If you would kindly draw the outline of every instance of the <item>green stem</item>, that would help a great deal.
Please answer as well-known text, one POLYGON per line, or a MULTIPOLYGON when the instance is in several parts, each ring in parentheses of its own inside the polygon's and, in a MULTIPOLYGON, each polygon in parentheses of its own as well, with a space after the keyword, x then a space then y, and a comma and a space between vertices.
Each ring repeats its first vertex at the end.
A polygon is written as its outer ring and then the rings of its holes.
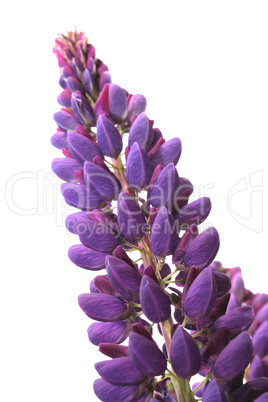
POLYGON ((188 321, 186 316, 185 316, 182 324, 180 325, 184 328, 187 323, 187 321, 188 321))

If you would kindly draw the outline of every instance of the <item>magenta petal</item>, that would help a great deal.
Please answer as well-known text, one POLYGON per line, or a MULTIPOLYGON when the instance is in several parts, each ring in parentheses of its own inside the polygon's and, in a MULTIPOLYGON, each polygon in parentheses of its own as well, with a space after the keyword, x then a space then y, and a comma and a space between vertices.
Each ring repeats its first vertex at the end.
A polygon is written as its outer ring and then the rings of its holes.
POLYGON ((101 152, 99 148, 94 142, 87 138, 83 135, 72 131, 69 131, 67 135, 67 139, 69 148, 71 152, 74 157, 78 162, 83 163, 84 161, 88 161, 93 162, 94 157, 97 156, 103 158, 103 154, 101 152))
POLYGON ((113 322, 100 322, 92 323, 88 328, 88 338, 93 344, 97 346, 101 343, 114 343, 119 344, 123 342, 127 338, 129 330, 129 324, 127 320, 120 320, 113 322))
POLYGON ((176 223, 173 218, 169 211, 163 206, 158 213, 155 219, 152 227, 151 236, 151 247, 154 254, 158 256, 164 257, 168 255, 173 254, 177 245, 178 241, 177 228, 176 223))
POLYGON ((201 361, 200 354, 198 347, 195 341, 189 333, 184 329, 178 325, 172 338, 170 350, 170 358, 173 369, 177 376, 183 378, 189 378, 194 375, 197 374, 200 368, 201 361))
POLYGON ((139 293, 140 284, 141 280, 141 277, 133 268, 123 261, 113 256, 107 256, 105 266, 106 264, 106 268, 107 274, 111 284, 118 292, 123 298, 127 300, 131 300, 136 297, 139 293))
POLYGON ((204 231, 195 238, 191 243, 189 247, 186 251, 184 259, 184 265, 188 267, 195 266, 201 269, 205 268, 207 266, 212 262, 216 255, 218 251, 220 242, 219 237, 217 230, 213 227, 210 227, 204 231))
POLYGON ((77 181, 75 177, 75 171, 80 170, 78 171, 83 171, 83 165, 82 165, 74 159, 72 158, 57 158, 52 161, 52 166, 51 166, 53 171, 57 176, 63 180, 70 182, 75 182, 77 181))
POLYGON ((178 162, 181 154, 182 147, 180 138, 174 138, 170 140, 165 142, 158 150, 155 154, 152 159, 152 162, 153 168, 160 164, 164 166, 168 165, 170 163, 174 163, 175 166, 178 162))
POLYGON ((116 159, 122 151, 122 138, 120 134, 112 122, 104 115, 99 115, 97 122, 97 139, 99 147, 104 155, 111 157, 116 159))
POLYGON ((101 401, 108 402, 120 402, 118 401, 130 402, 134 400, 141 393, 143 389, 141 385, 132 385, 124 386, 114 385, 100 378, 94 381, 93 386, 94 391, 96 395, 101 401))
POLYGON ((129 334, 129 351, 131 359, 134 364, 145 376, 149 377, 153 377, 162 374, 166 370, 167 364, 166 358, 156 344, 156 343, 135 332, 131 331, 129 334))
POLYGON ((159 284, 154 281, 150 276, 144 275, 141 282, 140 291, 140 298, 141 308, 146 317, 151 321, 156 323, 167 320, 171 314, 171 304, 170 300, 168 296, 164 291, 159 284))
POLYGON ((136 141, 131 148, 127 158, 126 169, 126 175, 127 181, 130 187, 135 189, 138 191, 148 186, 150 182, 152 174, 152 169, 151 162, 145 150, 139 146, 136 141))
POLYGON ((68 251, 68 255, 71 261, 78 266, 89 270, 99 270, 105 268, 105 259, 108 254, 97 251, 84 246, 85 245, 75 245, 70 247, 68 251))
POLYGON ((214 306, 216 301, 217 295, 217 287, 216 282, 213 275, 211 271, 205 268, 198 276, 194 281, 190 287, 187 293, 184 303, 184 312, 186 316, 192 320, 196 321, 201 319, 208 315, 214 306))
POLYGON ((79 295, 78 300, 79 305, 86 315, 95 320, 103 322, 113 321, 117 321, 125 318, 129 315, 129 311, 125 303, 117 298, 109 295, 97 293, 93 293, 91 294, 83 294, 79 295))
POLYGON ((95 368, 98 373, 104 380, 109 382, 115 385, 126 385, 139 384, 143 380, 144 376, 136 367, 132 362, 131 357, 120 357, 110 360, 103 361, 95 364, 95 368))
POLYGON ((248 305, 236 308, 230 311, 216 320, 212 327, 212 331, 214 332, 218 329, 224 327, 228 327, 231 332, 232 337, 236 336, 240 332, 248 329, 252 322, 254 317, 254 312, 252 307, 248 305))
POLYGON ((250 335, 245 330, 233 340, 225 347, 216 360, 213 371, 214 377, 225 380, 230 381, 235 378, 246 368, 250 361, 252 354, 252 343, 250 335))
POLYGON ((205 402, 228 402, 228 400, 223 390, 220 386, 215 380, 212 380, 208 385, 205 390, 203 394, 203 398, 202 401, 205 402))

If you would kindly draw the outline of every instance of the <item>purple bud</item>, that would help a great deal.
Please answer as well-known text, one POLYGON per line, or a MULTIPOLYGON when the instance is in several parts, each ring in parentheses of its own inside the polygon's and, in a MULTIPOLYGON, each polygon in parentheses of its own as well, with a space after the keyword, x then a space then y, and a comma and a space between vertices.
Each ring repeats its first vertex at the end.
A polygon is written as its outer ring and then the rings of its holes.
POLYGON ((117 208, 118 216, 118 223, 119 227, 123 234, 126 240, 127 241, 133 244, 136 244, 136 241, 142 237, 146 232, 147 226, 145 217, 142 211, 139 206, 132 197, 131 197, 126 193, 120 193, 118 200, 117 208))
POLYGON ((88 338, 94 345, 98 346, 99 344, 104 342, 120 344, 127 338, 129 330, 129 323, 126 319, 113 322, 99 322, 91 324, 88 329, 88 338))
POLYGON ((213 275, 211 271, 204 269, 198 276, 194 281, 189 289, 184 302, 184 312, 186 316, 192 320, 196 321, 201 319, 208 315, 214 306, 216 301, 217 295, 217 287, 216 282, 213 275))
POLYGON ((250 335, 245 331, 243 331, 233 340, 225 347, 216 360, 213 370, 214 377, 221 379, 229 381, 233 380, 235 378, 246 368, 250 361, 252 354, 252 343, 250 335))
POLYGON ((113 256, 108 256, 105 263, 106 267, 107 274, 112 286, 117 290, 122 297, 127 300, 131 300, 136 297, 139 293, 141 278, 139 274, 130 266, 120 259, 113 256))
POLYGON ((109 84, 109 113, 112 118, 116 123, 120 123, 126 118, 127 114, 127 100, 125 91, 119 86, 115 84, 109 84))
POLYGON ((129 334, 129 351, 131 359, 134 364, 145 376, 149 377, 153 377, 161 374, 165 371, 167 366, 167 362, 165 357, 154 341, 151 341, 143 336, 132 331, 129 334))
POLYGON ((107 226, 103 224, 87 218, 88 217, 82 217, 77 220, 77 233, 82 243, 87 246, 98 251, 106 253, 112 252, 120 243, 121 241, 117 234, 107 226))
POLYGON ((129 133, 128 141, 128 145, 131 147, 136 141, 142 149, 143 148, 147 151, 149 150, 153 139, 153 131, 151 122, 148 118, 145 113, 141 113, 135 120, 132 124, 129 133))
POLYGON ((198 347, 195 341, 189 333, 185 329, 180 326, 178 326, 172 338, 170 350, 170 360, 174 371, 178 377, 183 378, 189 378, 194 375, 197 374, 200 368, 201 361, 200 354, 198 347))
POLYGON ((103 200, 98 193, 88 189, 85 185, 74 183, 63 183, 61 186, 61 191, 66 203, 77 208, 85 211, 85 210, 89 211, 94 209, 100 207, 103 202, 103 200))
POLYGON ((184 259, 184 265, 188 267, 195 266, 201 269, 205 268, 207 266, 212 262, 216 255, 218 251, 220 242, 219 237, 217 230, 213 227, 209 227, 209 228, 205 230, 194 239, 191 243, 186 251, 184 259))
POLYGON ((110 75, 109 71, 103 71, 101 75, 100 74, 99 84, 100 90, 102 90, 105 84, 110 84, 112 82, 111 77, 111 73, 110 75))
POLYGON ((71 93, 68 88, 65 88, 57 98, 57 102, 62 106, 68 108, 72 107, 71 106, 71 93))
POLYGON ((134 365, 129 357, 120 357, 110 360, 103 361, 95 364, 95 368, 99 375, 106 381, 115 385, 125 385, 138 384, 142 382, 144 376, 134 365))
POLYGON ((59 128, 66 130, 75 130, 78 123, 77 119, 73 115, 66 111, 64 110, 63 110, 56 112, 53 116, 54 119, 59 128))
POLYGON ((88 69, 85 69, 83 73, 83 83, 86 90, 95 100, 96 100, 98 91, 94 76, 92 75, 88 69))
POLYGON ((221 272, 213 271, 212 270, 217 286, 217 298, 219 298, 225 295, 231 288, 231 283, 229 277, 225 274, 221 272))
POLYGON ((250 365, 250 369, 249 380, 252 380, 259 377, 267 377, 268 373, 268 368, 259 356, 260 355, 255 355, 250 365))
POLYGON ((80 91, 82 93, 84 92, 84 88, 83 87, 80 83, 78 79, 75 77, 69 76, 66 81, 67 81, 67 85, 70 91, 73 93, 76 91, 80 91))
POLYGON ((130 312, 125 303, 119 299, 110 295, 103 294, 97 293, 91 294, 83 294, 79 295, 78 300, 79 305, 86 315, 92 319, 103 322, 116 321, 127 318, 130 312))
POLYGON ((84 246, 85 245, 75 245, 70 247, 68 251, 68 255, 71 261, 78 266, 85 269, 92 270, 100 270, 104 268, 105 268, 105 259, 108 254, 97 251, 84 246))
POLYGON ((71 99, 71 103, 72 109, 77 118, 81 124, 92 125, 96 124, 95 123, 95 116, 92 108, 90 104, 86 98, 78 91, 74 91, 76 92, 72 94, 71 99))
POLYGON ((140 289, 140 298, 141 308, 146 317, 152 322, 157 323, 163 321, 168 320, 171 314, 170 300, 168 296, 164 291, 159 284, 154 281, 150 276, 144 275, 141 282, 140 289))
POLYGON ((83 171, 83 166, 73 158, 57 158, 52 161, 52 166, 51 166, 53 171, 57 176, 63 180, 70 182, 76 182, 75 173, 78 170, 83 171))
POLYGON ((159 208, 165 205, 169 209, 171 209, 175 202, 177 197, 177 192, 179 185, 179 177, 176 169, 173 163, 170 163, 160 172, 153 184, 150 194, 150 202, 154 207, 159 208))
POLYGON ((176 224, 172 216, 168 210, 163 206, 159 211, 155 219, 152 227, 151 238, 151 247, 154 254, 158 256, 164 257, 173 253, 176 247, 178 240, 177 229, 176 224))
POLYGON ((104 342, 99 344, 99 351, 103 354, 114 359, 115 358, 124 357, 128 357, 129 355, 128 347, 123 345, 121 345, 114 343, 104 343, 104 342))
POLYGON ((261 357, 265 357, 263 356, 268 355, 268 321, 264 321, 259 327, 256 331, 253 336, 253 342, 254 354, 256 354, 260 356, 261 357))
POLYGON ((169 163, 173 163, 175 166, 178 162, 181 154, 182 145, 181 147, 181 140, 178 138, 174 138, 170 140, 165 142, 158 150, 155 154, 152 159, 152 162, 153 168, 160 164, 164 166, 168 165, 169 163))
POLYGON ((136 141, 132 146, 129 153, 127 160, 126 167, 126 175, 127 181, 130 187, 135 189, 139 191, 144 188, 148 186, 150 182, 152 174, 152 169, 151 162, 145 150, 139 146, 136 141))
POLYGON ((92 162, 85 162, 84 167, 84 175, 87 186, 89 190, 100 194, 100 196, 103 200, 110 201, 117 198, 120 192, 121 188, 120 183, 115 176, 101 167, 96 164, 92 162))
POLYGON ((206 219, 210 212, 211 208, 211 203, 210 198, 206 197, 203 197, 183 207, 178 213, 176 217, 179 219, 180 225, 183 229, 187 229, 188 225, 194 224, 198 225, 204 221, 206 219))
POLYGON ((67 133, 64 131, 57 131, 51 138, 50 140, 52 145, 56 148, 59 149, 66 148, 68 147, 67 140, 67 133))
POLYGON ((212 327, 212 331, 214 332, 218 329, 224 327, 228 327, 231 332, 231 337, 233 337, 240 333, 240 332, 248 329, 252 322, 254 317, 254 312, 252 307, 248 305, 236 308, 230 311, 226 314, 216 320, 212 327))
POLYGON ((99 147, 103 154, 116 159, 122 151, 122 138, 120 134, 114 125, 105 115, 101 114, 98 118, 97 123, 97 139, 99 147))
POLYGON ((107 294, 117 297, 120 297, 119 293, 113 288, 106 274, 104 277, 104 275, 102 276, 96 276, 94 279, 94 284, 95 288, 100 292, 98 293, 107 294))
POLYGON ((103 158, 103 155, 100 150, 98 146, 92 141, 85 137, 85 136, 72 131, 69 131, 67 135, 67 139, 69 148, 71 152, 74 157, 78 162, 83 163, 84 161, 88 161, 93 162, 94 157, 98 155, 101 158, 103 158))
POLYGON ((142 393, 143 389, 143 385, 132 385, 124 386, 114 385, 100 378, 94 381, 93 386, 94 391, 97 397, 102 401, 120 401, 129 402, 134 401, 136 397, 142 393))
POLYGON ((203 398, 202 401, 205 402, 228 402, 228 400, 223 390, 220 386, 215 380, 212 380, 208 385, 205 390, 203 394, 203 398))
POLYGON ((146 107, 146 99, 143 95, 139 94, 137 94, 132 96, 131 96, 130 100, 128 104, 128 112, 127 119, 129 123, 131 123, 134 116, 137 116, 145 111, 146 107))
POLYGON ((256 378, 256 379, 249 381, 243 385, 238 388, 232 395, 233 399, 237 402, 256 402, 256 398, 257 398, 268 392, 268 378, 256 378))
POLYGON ((183 263, 185 253, 191 242, 197 237, 198 233, 198 229, 196 225, 190 225, 186 230, 184 234, 180 240, 173 256, 172 260, 173 264, 179 264, 183 263))
POLYGON ((77 234, 76 227, 76 223, 78 218, 87 216, 87 212, 76 212, 67 216, 65 221, 65 225, 68 231, 74 234, 77 234))
POLYGON ((94 112, 97 118, 102 114, 108 114, 108 116, 110 111, 109 104, 109 90, 110 84, 105 84, 100 93, 94 107, 94 112))

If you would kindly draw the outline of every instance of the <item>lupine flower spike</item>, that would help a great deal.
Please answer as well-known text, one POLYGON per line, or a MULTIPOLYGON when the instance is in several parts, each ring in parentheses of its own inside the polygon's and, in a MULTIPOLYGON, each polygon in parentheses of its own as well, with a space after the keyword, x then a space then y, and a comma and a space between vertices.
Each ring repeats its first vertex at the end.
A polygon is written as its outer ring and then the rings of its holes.
POLYGON ((54 51, 59 63, 61 92, 57 99, 61 109, 53 115, 58 129, 51 139, 52 145, 63 152, 52 163, 52 170, 63 182, 61 190, 66 203, 76 208, 66 219, 66 228, 77 237, 77 244, 69 249, 68 256, 75 265, 90 271, 97 271, 90 281, 89 291, 78 296, 79 306, 86 315, 95 321, 88 326, 88 339, 105 357, 95 365, 97 379, 93 383, 95 395, 102 401, 171 401, 188 402, 200 400, 207 402, 235 402, 268 401, 268 294, 254 294, 245 287, 240 268, 225 268, 215 259, 220 245, 219 232, 212 226, 203 231, 201 225, 209 215, 212 206, 210 198, 190 199, 194 185, 186 178, 180 176, 181 140, 177 137, 166 141, 150 116, 146 114, 147 101, 142 94, 131 94, 112 81, 107 65, 97 58, 95 50, 83 33, 75 31, 57 37, 54 51), (197 373, 204 378, 192 386, 190 381, 197 373))

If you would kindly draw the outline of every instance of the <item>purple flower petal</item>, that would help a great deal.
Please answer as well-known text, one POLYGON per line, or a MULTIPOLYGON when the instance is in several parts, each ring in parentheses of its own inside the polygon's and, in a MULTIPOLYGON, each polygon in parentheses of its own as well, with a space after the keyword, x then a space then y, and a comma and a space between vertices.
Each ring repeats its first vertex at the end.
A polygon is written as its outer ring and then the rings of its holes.
POLYGON ((127 181, 130 187, 135 189, 139 191, 144 188, 148 186, 150 182, 152 174, 152 169, 151 162, 145 150, 139 146, 136 141, 131 148, 127 158, 126 169, 126 175, 127 181))
POLYGON ((69 76, 66 80, 67 81, 67 85, 69 89, 72 93, 76 91, 80 91, 82 93, 84 92, 84 88, 83 87, 80 83, 76 77, 69 76))
POLYGON ((125 238, 125 240, 133 244, 136 244, 136 241, 140 239, 146 233, 147 227, 145 216, 139 206, 132 197, 131 197, 126 193, 120 193, 118 200, 117 208, 118 216, 118 223, 119 227, 123 234, 125 238))
POLYGON ((57 98, 57 102, 62 106, 68 108, 72 107, 71 106, 71 93, 69 89, 67 88, 65 88, 57 98))
POLYGON ((131 123, 134 116, 137 116, 145 111, 146 107, 146 99, 143 95, 139 94, 135 94, 137 95, 132 95, 128 104, 128 112, 127 119, 129 123, 131 123))
POLYGON ((88 328, 88 338, 94 345, 98 346, 99 344, 104 342, 120 344, 127 338, 130 326, 128 320, 120 320, 113 322, 99 322, 91 324, 88 328))
POLYGON ((98 293, 94 293, 90 294, 83 294, 79 295, 78 300, 79 305, 86 315, 95 320, 103 322, 116 321, 127 318, 129 314, 129 310, 124 302, 117 298, 112 296, 98 293))
POLYGON ((87 138, 85 136, 72 131, 69 131, 67 135, 67 139, 69 148, 71 152, 74 157, 78 162, 82 163, 85 161, 93 162, 94 157, 97 156, 103 158, 103 156, 99 148, 94 142, 87 138))
POLYGON ((72 94, 71 99, 71 103, 72 109, 77 118, 81 124, 90 125, 95 125, 95 117, 94 112, 90 104, 86 98, 82 95, 80 91, 74 91, 76 92, 72 94))
POLYGON ((90 162, 85 162, 84 167, 84 174, 86 183, 88 188, 93 191, 99 193, 102 199, 108 201, 112 201, 113 199, 117 199, 121 189, 120 183, 115 176, 111 174, 101 167, 94 163, 90 162))
POLYGON ((194 281, 189 289, 184 302, 184 312, 186 316, 192 320, 196 321, 201 319, 208 315, 214 306, 216 301, 217 295, 217 287, 216 282, 212 273, 210 270, 204 269, 198 276, 194 281))
POLYGON ((52 169, 55 174, 60 178, 63 180, 70 182, 75 182, 77 181, 75 177, 75 171, 80 170, 78 171, 83 171, 83 166, 73 158, 57 158, 52 161, 52 169))
POLYGON ((237 377, 247 366, 249 364, 252 354, 252 343, 250 335, 245 331, 243 331, 233 340, 225 347, 216 360, 213 371, 214 377, 224 380, 230 381, 237 377))
POLYGON ((63 183, 61 186, 61 191, 66 203, 79 209, 85 211, 89 211, 100 207, 103 201, 99 193, 93 191, 88 189, 85 185, 74 183, 63 183))
POLYGON ((126 118, 127 114, 127 99, 125 91, 118 85, 114 84, 109 84, 109 104, 110 114, 112 118, 116 123, 120 123, 126 118))
POLYGON ((253 336, 253 342, 254 354, 256 354, 260 356, 261 357, 265 357, 263 356, 268 355, 268 321, 264 321, 259 327, 256 331, 253 336))
POLYGON ((170 300, 168 296, 164 291, 159 284, 154 281, 150 276, 144 275, 141 282, 140 289, 140 298, 141 308, 146 317, 151 321, 156 323, 167 320, 171 314, 171 304, 170 300))
POLYGON ((65 225, 68 231, 74 234, 77 234, 76 225, 77 219, 82 217, 86 217, 87 216, 87 212, 78 212, 71 214, 67 216, 65 221, 65 225))
POLYGON ((212 327, 212 331, 214 332, 218 329, 224 327, 228 327, 231 332, 231 336, 233 337, 240 333, 240 332, 248 329, 252 322, 254 317, 254 312, 252 307, 248 305, 239 307, 232 310, 226 314, 216 320, 212 327))
POLYGON ((100 293, 104 294, 108 294, 116 297, 120 297, 120 296, 117 291, 113 288, 108 278, 107 279, 107 275, 103 276, 96 276, 94 279, 94 285, 97 290, 99 290, 100 293))
POLYGON ((180 225, 183 229, 187 229, 188 225, 194 224, 198 225, 200 224, 206 219, 210 212, 211 208, 211 203, 210 198, 206 197, 202 197, 197 200, 192 202, 189 204, 185 206, 178 212, 177 217, 179 219, 180 225))
POLYGON ((153 139, 153 132, 152 125, 145 113, 142 113, 138 115, 138 116, 132 124, 129 133, 128 141, 128 145, 131 147, 136 141, 142 149, 143 148, 147 151, 149 150, 153 139))
POLYGON ((92 270, 100 270, 104 268, 105 268, 105 259, 108 254, 97 251, 84 246, 85 245, 75 245, 70 247, 68 251, 68 255, 71 261, 78 266, 85 269, 92 270))
POLYGON ((145 376, 149 377, 153 377, 162 374, 166 370, 167 364, 166 359, 164 355, 158 347, 155 342, 151 341, 139 334, 132 331, 129 334, 129 351, 131 359, 134 364, 145 376))
MULTIPOLYGON (((109 114, 110 110, 109 105, 109 90, 110 84, 105 84, 101 91, 100 95, 99 95, 94 107, 94 112, 96 116, 97 120, 100 114, 109 114)), ((84 76, 84 84, 85 82, 85 74, 86 70, 85 69, 84 76)))
POLYGON ((96 222, 86 217, 82 217, 77 220, 77 233, 82 243, 87 246, 98 251, 106 253, 110 253, 120 244, 121 240, 115 232, 105 225, 101 224, 103 223, 96 222))
POLYGON ((99 351, 109 357, 114 358, 125 357, 129 357, 129 354, 128 347, 126 346, 113 343, 106 343, 104 342, 99 344, 99 351))
POLYGON ((173 163, 170 163, 160 172, 153 184, 150 194, 150 202, 154 207, 159 208, 165 205, 170 211, 176 200, 178 188, 179 188, 179 177, 176 169, 173 163))
POLYGON ((231 288, 231 283, 229 277, 225 274, 221 272, 213 271, 212 270, 217 286, 217 298, 219 298, 225 295, 231 288))
POLYGON ((120 259, 113 256, 108 256, 105 263, 106 267, 107 274, 111 284, 118 292, 123 298, 127 300, 131 300, 135 298, 139 293, 140 284, 141 280, 141 276, 137 272, 133 270, 133 268, 120 259))
POLYGON ((184 265, 188 267, 195 266, 201 269, 205 268, 207 266, 212 262, 216 255, 218 251, 220 242, 219 235, 217 231, 214 227, 210 227, 197 236, 191 243, 189 247, 186 251, 184 259, 184 265))
POLYGON ((63 110, 56 112, 53 116, 53 117, 56 123, 59 127, 60 128, 66 130, 75 130, 78 123, 77 119, 71 114, 70 113, 63 110))
POLYGON ((208 385, 205 390, 203 394, 203 398, 202 401, 205 402, 228 402, 228 400, 223 390, 220 386, 215 380, 212 380, 208 385))
POLYGON ((256 399, 255 398, 255 402, 267 402, 268 400, 268 392, 266 392, 260 396, 256 399))
POLYGON ((57 131, 51 138, 50 140, 52 145, 56 148, 59 149, 66 148, 68 147, 67 140, 67 133, 64 131, 57 131))
POLYGON ((259 377, 267 377, 268 373, 268 369, 262 360, 258 355, 255 355, 250 365, 250 369, 249 380, 252 380, 259 377))
POLYGON ((189 333, 180 326, 178 326, 172 338, 170 350, 170 358, 173 369, 177 376, 181 378, 189 378, 194 375, 197 374, 200 368, 201 361, 200 354, 198 347, 195 341, 189 333))
POLYGON ((198 233, 198 229, 196 225, 190 225, 186 230, 179 242, 172 259, 173 264, 179 264, 183 263, 184 257, 187 249, 193 240, 197 237, 198 233))
POLYGON ((213 367, 215 361, 217 357, 221 352, 228 344, 230 339, 230 332, 228 328, 224 327, 223 327, 219 329, 218 329, 205 346, 202 348, 201 353, 201 369, 200 367, 201 372, 206 373, 211 371, 213 367))
POLYGON ((130 358, 131 357, 121 357, 110 360, 103 361, 95 364, 95 368, 99 375, 106 381, 115 385, 127 385, 138 384, 142 382, 144 376, 135 366, 130 358))
POLYGON ((174 138, 170 140, 165 142, 159 149, 155 154, 152 159, 153 170, 157 165, 159 165, 160 164, 164 166, 168 165, 169 163, 173 163, 175 166, 178 162, 181 154, 182 147, 180 138, 174 138))
POLYGON ((105 84, 110 84, 112 82, 111 77, 111 73, 110 75, 109 71, 103 71, 101 75, 100 76, 99 82, 100 90, 102 90, 102 88, 103 88, 105 84))
POLYGON ((100 378, 94 381, 93 386, 94 391, 96 395, 101 401, 108 402, 120 402, 118 401, 130 402, 134 400, 138 395, 142 393, 143 387, 140 385, 133 385, 123 386, 115 385, 111 384, 100 378))
POLYGON ((176 223, 173 218, 169 211, 163 206, 159 211, 155 219, 152 227, 151 236, 151 247, 154 254, 158 256, 164 257, 168 255, 173 254, 177 245, 178 239, 176 223))
POLYGON ((122 138, 120 134, 114 125, 106 116, 101 114, 98 118, 97 123, 97 139, 99 147, 103 154, 116 159, 122 151, 122 138))

